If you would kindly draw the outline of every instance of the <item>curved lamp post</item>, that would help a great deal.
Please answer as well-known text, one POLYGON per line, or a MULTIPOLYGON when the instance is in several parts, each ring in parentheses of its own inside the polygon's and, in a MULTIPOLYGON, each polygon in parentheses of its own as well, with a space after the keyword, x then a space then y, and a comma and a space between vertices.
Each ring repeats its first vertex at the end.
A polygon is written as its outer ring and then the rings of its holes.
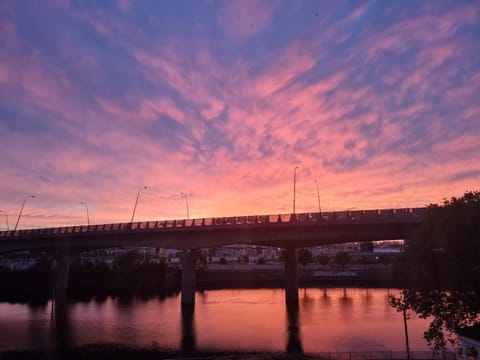
POLYGON ((22 214, 25 204, 27 200, 27 199, 31 198, 35 198, 35 196, 33 195, 28 195, 30 196, 26 196, 22 204, 20 212, 15 226, 14 231, 16 230, 22 214))
POLYGON ((320 201, 319 188, 317 180, 314 180, 314 181, 316 185, 317 192, 318 204, 319 213, 321 213, 321 206, 320 201))
POLYGON ((84 205, 86 209, 87 217, 87 225, 90 226, 89 211, 89 210, 88 206, 86 202, 81 201, 80 204, 84 205))
POLYGON ((140 187, 137 193, 137 195, 134 207, 133 212, 131 219, 131 223, 133 223, 134 218, 140 194, 140 193, 142 190, 146 190, 147 188, 145 185, 144 187, 140 187))
POLYGON ((293 214, 295 214, 295 208, 296 192, 296 172, 299 167, 297 165, 294 170, 294 181, 293 198, 293 214))
POLYGON ((187 195, 183 192, 181 192, 181 194, 185 199, 186 206, 187 216, 187 220, 189 220, 189 209, 187 195))
POLYGON ((7 227, 7 231, 9 231, 9 224, 8 215, 5 211, 1 210, 0 209, 0 214, 2 211, 5 215, 7 227))

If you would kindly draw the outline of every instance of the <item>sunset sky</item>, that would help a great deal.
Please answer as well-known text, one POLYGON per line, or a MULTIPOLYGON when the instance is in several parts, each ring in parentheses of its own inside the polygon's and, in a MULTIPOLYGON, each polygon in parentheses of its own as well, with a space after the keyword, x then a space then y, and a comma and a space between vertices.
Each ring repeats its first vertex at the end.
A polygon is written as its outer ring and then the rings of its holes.
POLYGON ((186 207, 181 192, 187 193, 191 218, 292 212, 294 170, 297 165, 296 212, 318 212, 317 192, 314 180, 318 181, 322 211, 421 206, 480 188, 480 1, 474 1, 161 1, 13 1, 0 1, 0 230, 6 230, 6 217, 13 228, 25 196, 33 194, 36 198, 27 200, 19 228, 86 224, 86 209, 80 202, 88 203, 91 223, 129 222, 139 187, 149 187, 140 193, 135 220, 186 218, 186 207))

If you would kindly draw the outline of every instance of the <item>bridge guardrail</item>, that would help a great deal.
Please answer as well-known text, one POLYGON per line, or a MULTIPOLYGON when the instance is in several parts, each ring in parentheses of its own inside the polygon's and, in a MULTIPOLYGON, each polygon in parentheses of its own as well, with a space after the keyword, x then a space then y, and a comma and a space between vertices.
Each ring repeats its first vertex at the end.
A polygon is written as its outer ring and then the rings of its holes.
POLYGON ((421 221, 426 212, 426 208, 400 209, 365 210, 312 213, 281 214, 273 215, 256 215, 212 218, 166 220, 140 222, 88 225, 81 225, 52 228, 9 230, 0 232, 0 238, 22 237, 26 236, 55 235, 63 236, 72 234, 85 233, 129 231, 148 231, 189 228, 199 228, 241 226, 279 224, 344 224, 369 222, 373 221, 377 223, 396 221, 402 222, 406 220, 421 221))

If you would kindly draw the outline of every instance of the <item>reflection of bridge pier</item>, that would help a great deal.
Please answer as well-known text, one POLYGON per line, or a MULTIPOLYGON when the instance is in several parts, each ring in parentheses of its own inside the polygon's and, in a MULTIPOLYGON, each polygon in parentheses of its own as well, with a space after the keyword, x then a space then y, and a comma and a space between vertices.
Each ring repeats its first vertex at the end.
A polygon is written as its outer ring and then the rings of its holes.
POLYGON ((286 351, 287 354, 303 354, 303 348, 300 336, 299 319, 299 308, 298 304, 288 304, 287 302, 288 336, 286 351))
POLYGON ((55 295, 55 299, 52 299, 52 304, 53 308, 52 311, 51 328, 52 350, 59 355, 61 359, 65 353, 69 348, 71 344, 70 333, 70 325, 66 295, 67 294, 66 289, 60 291, 56 291, 55 295))
POLYGON ((192 304, 188 305, 184 303, 181 307, 181 315, 182 331, 181 348, 182 352, 186 354, 192 354, 196 352, 196 339, 194 325, 194 305, 192 304))

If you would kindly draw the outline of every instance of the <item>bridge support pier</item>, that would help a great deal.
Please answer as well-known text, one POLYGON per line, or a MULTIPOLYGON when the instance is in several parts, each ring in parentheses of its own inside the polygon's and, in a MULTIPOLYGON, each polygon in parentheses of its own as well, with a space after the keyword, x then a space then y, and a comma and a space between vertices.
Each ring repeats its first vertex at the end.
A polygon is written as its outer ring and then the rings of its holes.
POLYGON ((70 270, 71 258, 70 254, 66 252, 61 252, 56 255, 56 268, 55 287, 54 291, 55 301, 58 304, 64 304, 66 299, 67 291, 69 283, 69 274, 70 270))
POLYGON ((285 271, 285 290, 286 300, 287 306, 298 306, 299 301, 298 290, 297 265, 297 253, 296 249, 292 247, 289 247, 285 249, 284 257, 285 271))
POLYGON ((196 271, 195 267, 198 255, 195 251, 191 250, 183 250, 180 256, 182 267, 182 277, 181 281, 182 285, 181 292, 181 305, 195 305, 196 277, 196 271))

